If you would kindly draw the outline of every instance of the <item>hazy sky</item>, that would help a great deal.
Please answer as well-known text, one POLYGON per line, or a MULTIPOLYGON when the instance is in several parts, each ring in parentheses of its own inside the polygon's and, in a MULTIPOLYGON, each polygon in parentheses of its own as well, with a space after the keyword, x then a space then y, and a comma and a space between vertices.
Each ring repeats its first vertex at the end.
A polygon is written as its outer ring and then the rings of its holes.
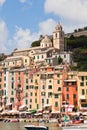
POLYGON ((0 49, 1 47, 0 52, 1 54, 2 52, 8 54, 12 52, 15 48, 22 49, 29 47, 31 46, 32 41, 38 40, 39 36, 41 35, 50 34, 54 31, 55 25, 59 22, 61 23, 66 34, 67 33, 72 32, 74 29, 82 27, 87 26, 87 0, 0 0, 0 49))

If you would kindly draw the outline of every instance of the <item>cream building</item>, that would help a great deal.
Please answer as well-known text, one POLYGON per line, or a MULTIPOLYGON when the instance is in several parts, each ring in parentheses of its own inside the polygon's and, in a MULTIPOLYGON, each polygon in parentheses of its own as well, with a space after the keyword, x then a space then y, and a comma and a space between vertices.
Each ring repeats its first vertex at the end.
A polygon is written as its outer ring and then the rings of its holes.
POLYGON ((60 26, 60 22, 55 28, 53 34, 51 38, 49 37, 51 36, 45 35, 43 38, 40 43, 40 46, 36 47, 31 47, 27 49, 21 50, 14 50, 12 54, 13 56, 24 55, 22 56, 27 56, 31 57, 32 63, 33 64, 38 64, 42 63, 54 65, 58 65, 58 62, 55 61, 57 61, 59 56, 61 56, 61 59, 62 57, 64 63, 68 63, 71 64, 71 53, 69 52, 64 52, 64 32, 61 25, 60 26))
POLYGON ((78 81, 78 96, 79 94, 78 99, 78 105, 80 110, 87 110, 87 72, 79 72, 77 73, 78 81))
POLYGON ((2 63, 3 67, 5 68, 18 67, 25 66, 26 67, 30 65, 30 60, 29 56, 22 56, 18 55, 20 56, 11 56, 6 58, 2 63))

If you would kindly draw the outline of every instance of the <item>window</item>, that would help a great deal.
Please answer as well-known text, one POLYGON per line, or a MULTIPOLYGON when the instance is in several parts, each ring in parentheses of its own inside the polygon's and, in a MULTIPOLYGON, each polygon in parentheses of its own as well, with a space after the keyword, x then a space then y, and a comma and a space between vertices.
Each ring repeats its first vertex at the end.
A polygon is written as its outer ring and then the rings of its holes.
POLYGON ((35 79, 35 83, 37 83, 37 79, 35 79))
POLYGON ((14 102, 14 98, 10 98, 10 102, 13 103, 14 102))
POLYGON ((44 103, 44 99, 42 99, 42 103, 44 103))
POLYGON ((42 56, 42 60, 44 58, 43 54, 42 56))
POLYGON ((14 75, 14 72, 12 72, 12 75, 14 75))
POLYGON ((28 85, 27 84, 26 89, 28 89, 28 85))
POLYGON ((12 82, 11 87, 13 90, 14 86, 14 83, 12 82))
POLYGON ((61 91, 61 87, 58 87, 58 91, 61 91))
POLYGON ((66 91, 69 91, 69 89, 70 88, 66 87, 66 91))
POLYGON ((33 79, 31 79, 31 84, 33 81, 33 79))
POLYGON ((45 89, 45 86, 43 84, 42 89, 45 89))
POLYGON ((49 104, 49 99, 47 99, 47 104, 49 104))
POLYGON ((4 78, 4 81, 6 81, 6 75, 4 78))
POLYGON ((6 90, 4 90, 4 95, 6 95, 6 90))
POLYGON ((78 87, 76 85, 76 91, 78 91, 78 87))
POLYGON ((25 59, 25 63, 27 63, 27 59, 25 59))
POLYGON ((85 93, 84 89, 82 89, 82 95, 86 94, 85 93))
POLYGON ((51 80, 49 80, 49 83, 51 83, 51 80))
POLYGON ((73 78, 73 75, 71 75, 71 78, 73 78))
POLYGON ((48 92, 48 97, 52 97, 52 92, 48 92))
POLYGON ((82 75, 81 80, 84 81, 84 76, 83 77, 82 75))
POLYGON ((38 86, 33 87, 35 88, 36 91, 38 88, 38 86))
POLYGON ((57 38, 57 32, 55 35, 55 38, 57 38))
POLYGON ((45 92, 41 92, 41 96, 45 96, 45 92))
POLYGON ((32 102, 32 99, 30 99, 30 102, 32 102))
POLYGON ((28 97, 28 93, 25 93, 25 96, 28 97))
POLYGON ((11 80, 14 81, 14 77, 13 76, 11 80))
POLYGON ((60 80, 57 80, 57 84, 60 84, 60 80))
POLYGON ((39 56, 37 56, 37 59, 39 59, 39 56))
POLYGON ((69 99, 69 94, 68 95, 67 93, 66 98, 69 99))
POLYGON ((18 77, 18 81, 20 81, 20 77, 18 77))
POLYGON ((87 83, 86 81, 86 85, 87 87, 87 83))
POLYGON ((32 107, 32 105, 30 105, 30 110, 32 107))
POLYGON ((73 98, 76 98, 76 94, 73 94, 73 98))
POLYGON ((4 83, 4 87, 6 87, 6 83, 4 83))
POLYGON ((34 94, 31 92, 30 95, 31 96, 34 94))
POLYGON ((28 83, 28 79, 26 79, 26 83, 28 83))
POLYGON ((35 103, 37 103, 37 99, 35 99, 35 103))
POLYGON ((14 91, 11 91, 11 95, 14 95, 14 91))
POLYGON ((0 71, 0 76, 2 76, 2 73, 0 71))
POLYGON ((35 55, 33 58, 35 59, 35 55))
POLYGON ((37 109, 39 109, 39 104, 37 104, 37 109))
POLYGON ((2 84, 0 84, 0 90, 2 88, 2 84))
POLYGON ((2 81, 1 77, 0 79, 0 83, 2 81))
POLYGON ((80 86, 84 86, 84 82, 80 82, 80 86))
POLYGON ((37 93, 35 93, 35 96, 37 96, 37 93))
POLYGON ((64 55, 64 58, 66 58, 66 55, 64 55))
POLYGON ((52 89, 52 85, 50 85, 49 84, 48 89, 52 89))
POLYGON ((60 77, 60 74, 57 74, 57 77, 60 77))
MULTIPOLYGON (((4 74, 6 74, 6 69, 4 69, 4 74)), ((9 63, 8 64, 9 66, 9 63)))
POLYGON ((28 104, 28 100, 26 98, 25 102, 26 106, 28 104))
POLYGON ((56 97, 54 98, 58 98, 58 94, 53 95, 56 97))
POLYGON ((55 107, 58 107, 58 102, 55 102, 55 107))

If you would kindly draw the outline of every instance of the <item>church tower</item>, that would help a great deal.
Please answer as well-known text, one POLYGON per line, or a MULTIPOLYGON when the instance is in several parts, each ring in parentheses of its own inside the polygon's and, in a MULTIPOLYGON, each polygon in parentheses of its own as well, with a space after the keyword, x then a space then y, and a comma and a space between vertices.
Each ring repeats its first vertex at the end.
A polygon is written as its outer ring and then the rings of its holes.
POLYGON ((53 44, 54 48, 56 48, 60 50, 60 51, 64 51, 64 30, 63 32, 62 27, 59 22, 58 24, 55 28, 54 32, 53 33, 53 44))

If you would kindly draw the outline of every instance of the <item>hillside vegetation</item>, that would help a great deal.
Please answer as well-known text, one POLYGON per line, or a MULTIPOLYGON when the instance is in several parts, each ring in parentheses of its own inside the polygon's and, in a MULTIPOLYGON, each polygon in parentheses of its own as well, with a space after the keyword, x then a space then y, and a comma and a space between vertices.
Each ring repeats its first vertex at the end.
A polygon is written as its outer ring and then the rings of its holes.
POLYGON ((73 61, 77 63, 77 66, 76 67, 72 66, 71 67, 72 69, 82 71, 87 71, 87 36, 83 36, 75 37, 73 35, 69 38, 66 38, 65 40, 65 44, 67 44, 66 47, 67 52, 68 51, 72 51, 73 53, 72 57, 73 55, 73 61))
MULTIPOLYGON (((65 51, 72 51, 73 53, 72 52, 72 57, 74 62, 77 63, 77 66, 71 66, 72 71, 73 70, 86 71, 87 71, 87 36, 82 35, 84 36, 74 37, 72 34, 70 38, 65 38, 65 51)), ((40 44, 41 40, 36 40, 38 41, 34 41, 31 45, 33 47, 40 46, 40 44)))

